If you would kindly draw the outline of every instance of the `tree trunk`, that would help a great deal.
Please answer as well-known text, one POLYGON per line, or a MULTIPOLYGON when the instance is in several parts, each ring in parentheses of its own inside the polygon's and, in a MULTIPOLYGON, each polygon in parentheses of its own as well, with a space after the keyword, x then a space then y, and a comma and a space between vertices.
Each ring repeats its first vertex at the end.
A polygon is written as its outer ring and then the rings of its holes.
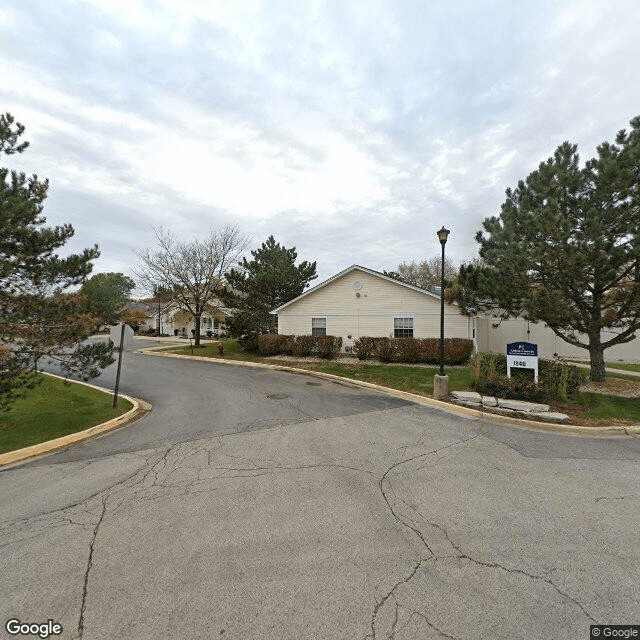
POLYGON ((195 316, 195 342, 194 346, 199 348, 200 344, 200 335, 201 315, 199 314, 195 316))
POLYGON ((590 363, 591 367, 590 372, 590 381, 605 382, 606 376, 604 354, 604 350, 601 343, 599 333, 596 335, 591 335, 589 342, 590 363))

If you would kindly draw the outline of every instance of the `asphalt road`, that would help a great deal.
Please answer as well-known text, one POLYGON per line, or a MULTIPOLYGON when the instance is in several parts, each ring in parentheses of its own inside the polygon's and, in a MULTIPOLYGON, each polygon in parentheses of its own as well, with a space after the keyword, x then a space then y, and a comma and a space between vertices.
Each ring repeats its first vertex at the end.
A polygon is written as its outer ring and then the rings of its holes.
MULTIPOLYGON (((0 472, 0 621, 57 622, 64 628, 61 638, 104 639, 122 638, 353 639, 587 639, 590 624, 640 624, 640 441, 634 437, 586 438, 509 427, 441 411, 357 387, 268 370, 149 357, 126 352, 121 390, 152 402, 153 411, 135 424, 82 445, 0 472)), ((108 387, 112 370, 101 381, 108 387)))

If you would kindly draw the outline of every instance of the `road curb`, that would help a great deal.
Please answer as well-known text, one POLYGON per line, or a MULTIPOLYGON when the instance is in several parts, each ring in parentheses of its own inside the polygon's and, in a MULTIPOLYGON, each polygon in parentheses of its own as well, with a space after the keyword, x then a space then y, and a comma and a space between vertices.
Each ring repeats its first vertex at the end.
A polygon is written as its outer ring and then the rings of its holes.
POLYGON ((204 357, 159 352, 157 348, 144 348, 136 351, 141 354, 160 357, 193 360, 212 363, 268 369, 325 379, 344 384, 349 384, 382 392, 420 404, 426 405, 450 412, 536 430, 577 435, 600 436, 632 436, 640 433, 640 426, 620 426, 592 427, 580 425, 569 425, 536 421, 511 417, 480 410, 465 407, 427 397, 341 376, 287 366, 204 357))
MULTIPOLYGON (((128 425, 152 409, 151 405, 145 401, 122 394, 118 394, 120 398, 124 398, 133 404, 132 409, 118 417, 84 430, 41 443, 6 453, 0 455, 0 468, 62 449, 71 445, 85 441, 111 431, 128 425)), ((110 395, 114 392, 88 383, 67 379, 71 383, 80 384, 97 390, 110 395)), ((46 375, 61 379, 66 379, 61 376, 42 372, 46 375)))

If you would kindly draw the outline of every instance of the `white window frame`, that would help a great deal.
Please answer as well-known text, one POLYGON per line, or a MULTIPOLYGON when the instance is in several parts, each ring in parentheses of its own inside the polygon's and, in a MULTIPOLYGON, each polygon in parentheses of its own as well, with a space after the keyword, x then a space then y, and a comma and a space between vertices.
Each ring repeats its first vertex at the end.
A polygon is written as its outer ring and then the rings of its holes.
POLYGON ((318 337, 323 337, 327 335, 326 330, 326 317, 311 317, 311 335, 318 337))
POLYGON ((393 334, 394 338, 404 338, 408 337, 413 338, 414 336, 414 318, 409 316, 398 316, 393 318, 393 334), (404 334, 410 332, 410 335, 404 335, 404 334))

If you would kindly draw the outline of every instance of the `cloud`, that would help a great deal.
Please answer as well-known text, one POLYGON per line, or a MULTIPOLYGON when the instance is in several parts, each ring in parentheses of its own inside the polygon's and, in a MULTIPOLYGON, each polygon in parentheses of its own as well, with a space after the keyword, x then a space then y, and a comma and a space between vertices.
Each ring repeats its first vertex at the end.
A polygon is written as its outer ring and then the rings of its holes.
POLYGON ((296 245, 301 259, 317 260, 322 279, 355 262, 378 269, 393 269, 402 261, 430 257, 440 250, 434 233, 444 224, 453 231, 446 249, 459 262, 475 255, 474 236, 485 216, 498 215, 505 189, 527 175, 565 139, 579 143, 583 158, 592 155, 598 142, 611 139, 638 111, 640 100, 639 43, 640 7, 635 0, 602 3, 596 0, 460 3, 377 0, 328 3, 318 1, 172 2, 166 0, 63 1, 25 0, 0 10, 0 62, 2 106, 26 125, 31 148, 11 165, 52 179, 47 215, 51 223, 73 222, 78 246, 102 245, 97 270, 128 271, 135 261, 130 249, 153 244, 152 226, 163 226, 188 239, 210 227, 236 221, 258 246, 271 233, 288 246, 296 245))

